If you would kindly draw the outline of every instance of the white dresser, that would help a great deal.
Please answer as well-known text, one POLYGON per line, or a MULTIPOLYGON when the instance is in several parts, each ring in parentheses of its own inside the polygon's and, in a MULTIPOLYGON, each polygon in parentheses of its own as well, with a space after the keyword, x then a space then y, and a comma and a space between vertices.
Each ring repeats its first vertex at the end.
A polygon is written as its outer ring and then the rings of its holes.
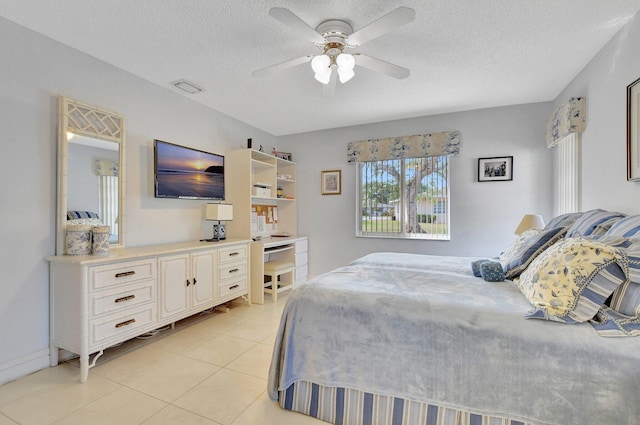
POLYGON ((139 335, 166 325, 206 309, 240 297, 248 298, 249 241, 230 239, 216 243, 192 242, 113 250, 106 256, 54 256, 46 258, 50 263, 50 365, 58 365, 58 351, 61 348, 80 355, 81 383, 86 381, 88 372, 104 349, 139 335), (97 352, 90 365, 89 355, 97 352))

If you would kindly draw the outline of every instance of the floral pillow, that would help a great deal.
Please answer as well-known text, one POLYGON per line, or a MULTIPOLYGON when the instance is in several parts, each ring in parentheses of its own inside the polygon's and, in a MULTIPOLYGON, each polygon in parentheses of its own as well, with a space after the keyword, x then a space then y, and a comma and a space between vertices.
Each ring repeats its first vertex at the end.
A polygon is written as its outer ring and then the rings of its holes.
POLYGON ((535 309, 524 317, 543 319, 567 323, 578 323, 588 321, 595 316, 611 294, 627 280, 623 269, 627 260, 623 250, 590 239, 580 238, 568 238, 556 244, 537 257, 521 275, 516 284, 535 309))

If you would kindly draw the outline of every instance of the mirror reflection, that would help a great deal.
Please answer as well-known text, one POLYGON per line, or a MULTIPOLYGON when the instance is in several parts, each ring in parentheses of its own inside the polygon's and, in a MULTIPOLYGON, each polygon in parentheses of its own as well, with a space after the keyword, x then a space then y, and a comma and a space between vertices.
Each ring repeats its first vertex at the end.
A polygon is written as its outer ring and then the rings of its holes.
POLYGON ((110 226, 110 244, 119 244, 118 222, 119 206, 119 183, 119 143, 76 135, 69 133, 68 137, 67 180, 67 224, 79 224, 106 225, 110 226))

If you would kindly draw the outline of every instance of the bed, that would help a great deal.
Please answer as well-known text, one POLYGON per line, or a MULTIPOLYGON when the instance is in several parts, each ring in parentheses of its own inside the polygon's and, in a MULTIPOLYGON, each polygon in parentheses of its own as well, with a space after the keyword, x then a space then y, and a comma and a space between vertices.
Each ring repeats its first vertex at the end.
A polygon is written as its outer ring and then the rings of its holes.
MULTIPOLYGON (((346 425, 357 424, 497 424, 506 425, 529 424, 640 424, 640 327, 637 316, 630 316, 629 296, 640 303, 633 291, 640 287, 640 249, 629 236, 605 235, 622 216, 603 227, 591 226, 589 231, 578 219, 563 228, 562 234, 534 247, 534 255, 516 266, 521 274, 505 281, 487 281, 473 274, 471 266, 478 258, 392 253, 372 253, 293 289, 287 301, 275 343, 268 384, 269 396, 283 408, 313 416, 327 422, 346 425), (538 262, 553 260, 561 255, 551 250, 569 244, 574 247, 579 240, 579 246, 601 244, 616 248, 610 252, 621 256, 607 262, 598 261, 589 284, 579 291, 582 298, 567 317, 539 312, 523 292, 528 270, 537 271, 538 262), (590 320, 577 320, 593 304, 595 311, 590 320), (622 287, 626 301, 614 300, 622 287), (582 224, 579 236, 574 230, 582 224)), ((635 224, 629 220, 617 232, 635 224)), ((519 250, 531 254, 532 247, 519 250)), ((593 250, 601 255, 602 247, 593 250)))

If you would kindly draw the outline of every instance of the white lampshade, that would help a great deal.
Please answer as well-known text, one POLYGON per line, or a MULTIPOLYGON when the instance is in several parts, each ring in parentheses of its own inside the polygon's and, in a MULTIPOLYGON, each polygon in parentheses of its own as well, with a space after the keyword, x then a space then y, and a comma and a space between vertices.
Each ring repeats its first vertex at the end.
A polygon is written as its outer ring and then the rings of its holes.
POLYGON ((526 214, 521 221, 514 233, 519 235, 530 229, 544 229, 544 221, 541 215, 531 214, 526 214))
POLYGON ((213 204, 209 203, 206 207, 205 219, 208 220, 225 221, 229 221, 233 220, 233 206, 230 204, 213 204))

